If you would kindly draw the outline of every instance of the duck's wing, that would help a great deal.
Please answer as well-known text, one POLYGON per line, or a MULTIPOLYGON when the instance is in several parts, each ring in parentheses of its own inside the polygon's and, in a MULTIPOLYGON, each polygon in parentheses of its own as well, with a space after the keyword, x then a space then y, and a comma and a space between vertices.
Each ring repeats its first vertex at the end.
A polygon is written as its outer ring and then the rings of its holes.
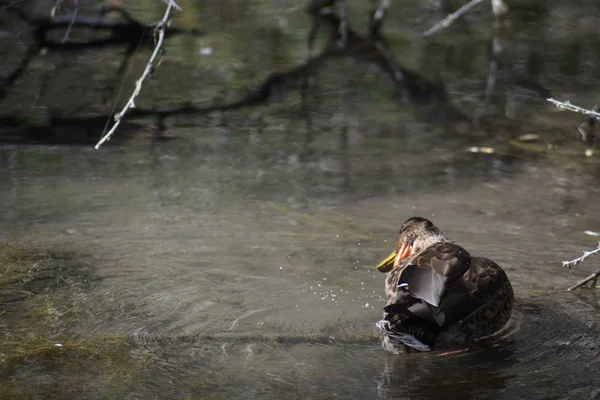
POLYGON ((469 269, 463 278, 464 283, 471 299, 480 305, 485 302, 505 286, 510 284, 506 275, 499 265, 489 259, 481 257, 472 257, 471 264, 469 269))
POLYGON ((399 288, 403 287, 411 293, 414 297, 419 299, 434 307, 439 307, 449 288, 455 286, 457 281, 460 281, 462 276, 469 270, 471 262, 471 258, 468 252, 461 247, 451 243, 437 243, 426 249, 410 262, 411 263, 402 269, 397 283, 399 288))
POLYGON ((449 243, 438 243, 428 248, 413 259, 410 264, 397 271, 389 283, 395 285, 395 291, 389 298, 381 325, 382 337, 388 337, 388 342, 396 341, 421 350, 434 344, 438 335, 450 325, 461 322, 461 331, 465 330, 467 337, 479 337, 496 331, 504 325, 510 316, 513 298, 512 288, 503 270, 493 261, 483 258, 473 258, 460 246, 449 243))
MULTIPOLYGON (((512 293, 508 279, 502 269, 494 262, 486 258, 471 257, 468 252, 461 247, 451 243, 439 243, 430 247, 418 256, 401 272, 398 282, 399 290, 403 287, 415 298, 422 300, 406 308, 411 314, 436 323, 440 326, 457 322, 471 314, 500 292, 512 293)), ((507 302, 513 301, 507 294, 507 302)))

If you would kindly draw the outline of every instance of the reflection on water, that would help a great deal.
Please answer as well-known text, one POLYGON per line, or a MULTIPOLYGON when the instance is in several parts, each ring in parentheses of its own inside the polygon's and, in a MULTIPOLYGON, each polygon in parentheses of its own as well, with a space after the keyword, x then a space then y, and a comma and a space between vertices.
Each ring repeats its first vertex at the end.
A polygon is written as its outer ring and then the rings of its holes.
MULTIPOLYGON (((7 397, 88 398, 372 398, 397 399, 432 398, 595 398, 600 396, 597 381, 600 358, 597 299, 595 292, 564 293, 572 282, 587 275, 586 262, 568 272, 559 263, 595 245, 596 239, 583 232, 600 230, 598 171, 596 157, 583 159, 580 145, 560 138, 555 141, 568 150, 539 157, 509 149, 503 138, 531 132, 505 132, 499 121, 495 140, 479 132, 449 133, 448 125, 424 122, 376 91, 363 91, 363 86, 387 86, 373 76, 351 75, 345 115, 337 115, 339 93, 329 91, 327 77, 340 78, 332 66, 312 95, 311 124, 298 116, 299 105, 293 100, 257 111, 218 113, 196 117, 197 128, 168 128, 168 140, 158 140, 140 129, 127 144, 104 147, 99 153, 87 147, 1 145, 0 150, 0 240, 72 253, 87 264, 85 277, 64 266, 54 285, 42 286, 26 301, 8 306, 0 321, 6 338, 2 351, 26 342, 32 353, 1 353, 0 380, 7 397), (456 354, 429 353, 391 356, 380 351, 375 325, 384 304, 383 278, 374 265, 390 251, 399 224, 414 214, 428 218, 472 253, 494 259, 506 270, 516 293, 515 313, 508 332, 456 354), (469 146, 495 146, 493 155, 464 151, 469 146)), ((467 99, 472 93, 455 93, 465 89, 450 86, 450 93, 467 99)), ((460 57, 452 52, 448 64, 460 57)))

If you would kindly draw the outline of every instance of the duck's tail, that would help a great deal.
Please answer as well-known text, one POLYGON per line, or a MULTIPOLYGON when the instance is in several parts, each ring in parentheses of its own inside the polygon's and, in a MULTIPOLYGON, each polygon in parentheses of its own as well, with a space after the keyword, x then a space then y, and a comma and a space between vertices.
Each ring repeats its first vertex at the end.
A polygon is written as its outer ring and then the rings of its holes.
POLYGON ((382 348, 387 351, 396 354, 400 353, 402 348, 406 346, 413 348, 419 351, 430 351, 431 347, 417 339, 415 336, 407 332, 399 331, 393 328, 391 322, 385 319, 382 319, 375 324, 380 330, 382 344, 382 348))

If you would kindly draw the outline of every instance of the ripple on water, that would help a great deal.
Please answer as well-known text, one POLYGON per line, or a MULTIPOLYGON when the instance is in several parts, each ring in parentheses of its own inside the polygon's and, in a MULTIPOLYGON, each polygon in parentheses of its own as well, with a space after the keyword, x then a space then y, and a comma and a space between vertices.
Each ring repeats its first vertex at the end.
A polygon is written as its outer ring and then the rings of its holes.
POLYGON ((394 356, 382 352, 374 336, 339 336, 326 332, 309 335, 262 336, 243 332, 231 332, 209 336, 185 337, 167 340, 147 339, 145 334, 133 339, 136 345, 150 350, 153 355, 150 367, 144 365, 148 389, 169 387, 167 381, 176 380, 181 391, 197 396, 239 398, 372 398, 395 399, 526 399, 593 398, 598 395, 597 375, 600 365, 599 333, 575 315, 562 294, 517 301, 511 322, 503 333, 481 340, 466 351, 452 352, 411 353, 394 356))
POLYGON ((513 316, 506 329, 502 334, 482 340, 466 352, 444 352, 411 354, 384 359, 378 385, 378 395, 382 398, 396 399, 407 398, 497 399, 528 398, 591 398, 598 395, 595 375, 600 365, 600 337, 598 332, 574 317, 556 300, 545 297, 522 303, 517 302, 513 316))

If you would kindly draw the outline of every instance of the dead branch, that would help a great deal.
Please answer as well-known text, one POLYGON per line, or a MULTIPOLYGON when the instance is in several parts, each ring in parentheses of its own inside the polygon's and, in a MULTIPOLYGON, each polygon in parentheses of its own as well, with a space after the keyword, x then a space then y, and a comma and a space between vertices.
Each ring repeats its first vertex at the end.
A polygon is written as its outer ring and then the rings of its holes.
POLYGON ((568 288, 567 290, 570 291, 574 290, 582 286, 591 281, 592 281, 591 286, 591 288, 596 288, 597 286, 597 282, 598 278, 600 275, 600 269, 599 269, 584 279, 578 282, 574 285, 568 288))
POLYGON ((170 14, 172 8, 181 9, 175 2, 174 0, 169 0, 163 19, 155 25, 155 35, 156 41, 154 51, 151 56, 141 77, 136 82, 135 88, 131 96, 121 111, 114 116, 114 126, 99 140, 94 149, 98 149, 105 141, 109 140, 112 135, 120 124, 121 120, 130 108, 135 108, 135 100, 141 90, 143 82, 152 72, 156 58, 162 50, 162 46, 164 39, 166 28, 169 22, 170 14))
POLYGON ((586 109, 572 104, 568 101, 563 102, 556 100, 552 98, 548 98, 547 101, 553 103, 556 107, 567 110, 584 114, 589 115, 589 118, 588 118, 578 125, 577 129, 581 135, 582 142, 589 142, 593 141, 594 137, 593 129, 597 122, 600 118, 599 108, 596 104, 592 109, 586 109), (588 132, 583 128, 587 126, 588 132))
MULTIPOLYGON (((568 261, 563 261, 562 266, 570 269, 578 264, 582 262, 588 257, 592 255, 600 252, 600 241, 597 248, 593 250, 589 251, 584 251, 582 256, 572 260, 568 261)), ((567 290, 570 291, 574 290, 582 286, 591 281, 592 281, 591 287, 595 289, 598 278, 600 275, 600 269, 599 269, 584 279, 578 282, 574 285, 568 288, 567 290)))
POLYGON ((378 36, 380 28, 385 18, 387 12, 391 5, 391 0, 382 0, 379 4, 374 10, 371 16, 371 19, 369 25, 369 31, 372 36, 378 36))
MULTIPOLYGON (((451 121, 468 121, 467 117, 446 100, 445 88, 441 82, 432 82, 422 77, 419 73, 403 67, 395 58, 383 39, 379 34, 362 37, 348 24, 346 29, 340 29, 342 23, 341 18, 332 11, 332 5, 336 3, 331 0, 313 0, 307 8, 314 22, 308 42, 310 52, 317 29, 313 28, 317 25, 330 39, 320 53, 308 58, 305 62, 290 69, 271 73, 256 89, 249 92, 239 100, 224 104, 203 105, 191 102, 156 107, 145 109, 125 107, 129 119, 147 117, 156 117, 156 126, 161 126, 165 119, 173 116, 196 115, 217 111, 228 111, 263 104, 286 95, 289 91, 299 89, 306 91, 318 72, 331 58, 352 57, 362 63, 378 68, 390 81, 395 90, 395 100, 417 106, 425 106, 428 111, 433 107, 437 118, 447 117, 451 121), (340 46, 342 33, 346 34, 346 48, 340 46)), ((67 126, 79 126, 85 123, 89 126, 92 122, 70 116, 51 116, 51 121, 67 126)), ((37 133, 33 131, 32 140, 36 141, 40 140, 37 133)), ((378 18, 381 22, 385 16, 383 12, 378 18)), ((62 23, 67 24, 71 21, 66 17, 62 23)), ((169 28, 169 36, 174 31, 169 28)), ((111 116, 99 116, 106 119, 111 116)), ((12 121, 5 121, 9 126, 12 121)), ((378 10, 386 11, 379 6, 378 10)))
POLYGON ((570 261, 564 261, 562 262, 562 266, 570 269, 571 268, 582 262, 587 257, 597 253, 600 252, 600 241, 597 248, 593 250, 589 251, 583 251, 583 255, 581 257, 574 259, 570 261))
POLYGON ((600 114, 596 111, 583 108, 570 103, 569 101, 562 102, 549 97, 547 101, 551 102, 557 107, 563 109, 589 115, 594 117, 600 120, 600 114))

